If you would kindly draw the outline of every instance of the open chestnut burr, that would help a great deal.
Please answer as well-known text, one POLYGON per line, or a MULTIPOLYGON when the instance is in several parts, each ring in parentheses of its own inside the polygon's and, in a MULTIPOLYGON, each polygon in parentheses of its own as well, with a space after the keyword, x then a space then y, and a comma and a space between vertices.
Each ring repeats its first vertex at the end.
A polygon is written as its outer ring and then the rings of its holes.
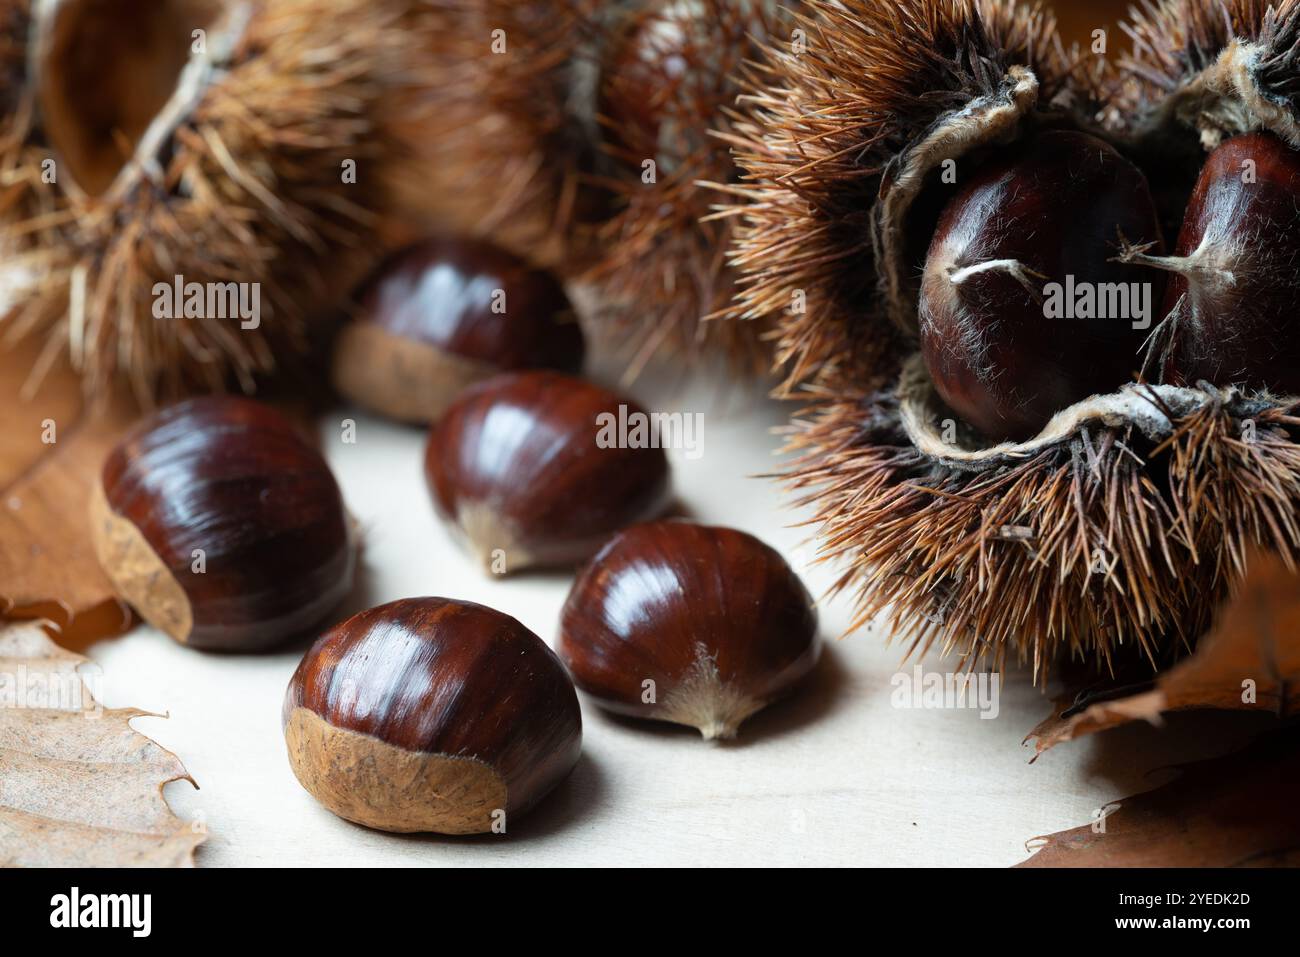
POLYGON ((528 811, 571 771, 581 752, 581 714, 573 686, 553 651, 517 620, 482 605, 440 598, 415 598, 396 601, 362 612, 324 633, 306 654, 290 680, 281 718, 291 767, 304 788, 333 813, 356 823, 389 832, 506 833, 509 821, 528 811))
POLYGON ((614 537, 580 572, 562 610, 558 651, 579 689, 610 711, 695 727, 705 739, 734 737, 742 722, 775 700, 791 693, 816 665, 820 651, 815 607, 804 585, 777 552, 746 532, 680 521, 664 521, 633 526, 614 537))
POLYGON ((836 37, 796 51, 768 42, 762 68, 745 78, 732 145, 742 176, 724 213, 736 219, 729 259, 739 271, 733 315, 771 319, 787 376, 781 391, 804 404, 792 427, 788 482, 819 527, 824 559, 844 562, 839 586, 855 596, 854 628, 885 617, 914 651, 951 650, 962 667, 999 667, 1019 659, 1043 682, 1066 659, 1108 672, 1121 655, 1158 670, 1193 647, 1244 574, 1245 557, 1261 547, 1292 563, 1300 557, 1300 429, 1296 425, 1300 359, 1289 313, 1298 293, 1300 113, 1293 91, 1300 85, 1300 5, 1236 0, 1161 0, 1135 7, 1125 28, 1134 44, 1122 57, 1065 49, 1050 11, 1015 0, 808 0, 799 6, 810 36, 836 37), (1074 310, 1055 311, 1053 283, 1067 292, 1075 283, 1074 310))
POLYGON ((187 646, 216 651, 254 651, 268 649, 317 625, 347 594, 353 581, 355 546, 339 487, 324 458, 281 413, 262 403, 233 396, 193 399, 161 410, 144 420, 113 449, 91 494, 91 533, 98 559, 119 593, 145 620, 187 646))
POLYGON ((439 515, 456 528, 487 571, 506 574, 531 566, 572 566, 591 556, 621 527, 661 515, 671 502, 670 468, 663 449, 649 442, 648 432, 638 440, 623 441, 603 424, 647 416, 637 404, 595 384, 551 372, 534 371, 503 375, 467 390, 431 430, 423 463, 429 489, 439 515))
POLYGON ((613 196, 612 217, 599 229, 598 256, 587 277, 601 301, 599 326, 628 354, 633 376, 654 356, 689 365, 721 356, 734 374, 763 375, 771 365, 770 323, 705 319, 728 308, 735 276, 724 255, 733 220, 712 216, 717 197, 711 184, 727 184, 739 176, 727 137, 732 133, 732 109, 747 62, 756 58, 762 38, 791 35, 795 17, 774 0, 651 0, 633 3, 604 4, 598 35, 596 102, 606 168, 600 179, 613 196))
POLYGON ((377 261, 392 221, 410 206, 393 189, 412 162, 398 144, 399 130, 410 126, 412 98, 423 94, 430 47, 445 40, 446 28, 432 5, 390 0, 292 0, 254 4, 207 0, 3 0, 0 4, 0 149, 5 175, 5 200, 0 209, 0 243, 8 266, 24 261, 22 282, 7 282, 0 323, 6 343, 25 336, 48 337, 47 360, 59 348, 79 372, 87 397, 101 401, 126 383, 139 398, 155 401, 237 387, 248 392, 277 372, 296 368, 329 329, 338 304, 377 261), (207 305, 196 316, 187 303, 184 319, 159 321, 159 284, 206 288, 207 305))
POLYGON ((420 423, 435 422, 464 387, 504 371, 538 367, 573 373, 580 372, 586 347, 576 314, 558 278, 482 241, 439 238, 410 246, 384 263, 366 287, 355 319, 343 328, 334 352, 333 380, 341 394, 363 406, 398 420, 420 423))

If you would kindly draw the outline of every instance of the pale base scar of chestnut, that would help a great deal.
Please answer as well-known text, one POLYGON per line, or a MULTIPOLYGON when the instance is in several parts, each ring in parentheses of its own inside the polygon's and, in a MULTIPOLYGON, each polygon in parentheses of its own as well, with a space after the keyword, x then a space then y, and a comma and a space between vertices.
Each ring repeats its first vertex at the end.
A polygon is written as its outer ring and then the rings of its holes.
POLYGON ((431 832, 456 835, 492 832, 495 817, 507 808, 507 784, 488 764, 471 757, 417 752, 394 746, 370 735, 333 726, 312 711, 299 706, 292 711, 284 729, 290 765, 302 786, 332 813, 355 823, 381 830, 400 833, 431 832))
POLYGON ((334 382, 340 393, 351 400, 396 419, 409 422, 429 422, 439 419, 458 394, 469 386, 494 374, 496 370, 489 364, 449 353, 433 345, 402 338, 372 324, 356 322, 345 327, 340 334, 333 370, 334 382))
POLYGON ((703 643, 696 643, 695 658, 683 680, 665 697, 656 716, 667 721, 697 728, 706 740, 734 738, 741 724, 764 706, 765 702, 739 691, 732 685, 721 680, 715 656, 711 656, 703 643))
POLYGON ((193 628, 192 607, 180 584, 137 527, 127 519, 112 511, 100 482, 95 482, 90 504, 90 523, 93 544, 98 560, 118 592, 147 622, 181 643, 186 643, 193 628))

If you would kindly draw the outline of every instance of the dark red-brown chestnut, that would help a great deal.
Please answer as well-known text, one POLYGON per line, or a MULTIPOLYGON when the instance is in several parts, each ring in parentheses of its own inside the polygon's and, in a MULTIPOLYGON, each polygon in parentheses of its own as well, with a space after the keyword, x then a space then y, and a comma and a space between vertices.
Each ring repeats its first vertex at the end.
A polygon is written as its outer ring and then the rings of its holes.
POLYGON ((664 452, 645 429, 629 430, 625 437, 612 424, 649 421, 644 411, 631 401, 594 384, 557 373, 534 371, 503 375, 468 389, 431 430, 425 456, 425 476, 438 513, 458 529, 487 570, 503 575, 530 566, 572 566, 591 556, 621 527, 658 516, 670 505, 670 469, 664 452))
POLYGON ((396 254, 380 268, 363 292, 357 317, 342 330, 334 352, 333 380, 340 393, 360 405, 397 420, 419 423, 435 422, 461 389, 503 371, 540 367, 578 374, 584 360, 584 339, 573 308, 559 280, 495 246, 472 240, 431 239, 396 254))
POLYGON ((142 422, 111 451, 90 499, 92 536, 98 559, 120 595, 148 622, 182 643, 203 650, 254 651, 267 649, 318 625, 351 589, 356 553, 340 489, 323 456, 286 417, 267 405, 245 398, 209 397, 186 401, 159 411, 142 422))
POLYGON ((558 651, 581 691, 614 712, 696 727, 706 739, 733 737, 742 722, 773 701, 790 693, 815 665, 820 653, 815 606, 802 582, 777 552, 746 532, 679 521, 662 521, 630 527, 611 540, 580 572, 563 607, 558 651))
POLYGON ((1233 137, 1211 151, 1190 198, 1174 257, 1132 257, 1172 272, 1163 310, 1164 324, 1152 341, 1166 381, 1186 386, 1206 381, 1218 386, 1240 385, 1284 395, 1300 395, 1300 324, 1295 317, 1300 291, 1300 154, 1271 133, 1259 132, 1233 137))
POLYGON ((1104 141, 1084 133, 1053 130, 1003 150, 975 170, 942 211, 924 267, 920 303, 921 345, 926 364, 940 397, 959 416, 990 439, 1027 439, 1038 433, 1057 412, 1094 394, 1111 392, 1130 380, 1141 365, 1140 351, 1148 332, 1134 305, 1145 301, 1150 315, 1161 300, 1165 282, 1158 271, 1137 264, 1116 262, 1122 240, 1159 249, 1161 238, 1156 209, 1144 174, 1104 141), (1123 293, 1129 308, 1110 309, 1112 290, 1123 293))
POLYGON ((324 633, 306 654, 289 682, 281 717, 291 767, 304 788, 331 812, 356 823, 386 831, 461 834, 506 831, 507 822, 530 809, 572 770, 581 752, 581 715, 573 685, 552 650, 514 618, 478 604, 439 598, 412 598, 366 610, 324 633))

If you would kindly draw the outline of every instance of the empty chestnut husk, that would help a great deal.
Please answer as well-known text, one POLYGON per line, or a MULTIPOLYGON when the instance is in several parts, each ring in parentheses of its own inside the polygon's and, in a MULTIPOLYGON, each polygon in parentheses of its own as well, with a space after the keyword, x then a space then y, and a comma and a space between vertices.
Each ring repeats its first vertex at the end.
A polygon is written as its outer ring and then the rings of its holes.
POLYGON ((281 716, 291 766, 302 786, 330 811, 349 821, 389 832, 505 833, 508 821, 528 811, 572 770, 581 752, 581 714, 573 685, 553 651, 516 619, 481 605, 442 598, 415 598, 396 601, 362 612, 324 633, 306 654, 289 682, 281 716))
POLYGON ((591 383, 557 373, 534 371, 503 375, 467 390, 430 431, 425 457, 425 476, 438 513, 460 531, 468 546, 490 572, 504 574, 531 566, 572 566, 591 556, 620 528, 661 515, 670 503, 670 468, 663 450, 649 440, 649 432, 621 437, 606 427, 608 422, 645 421, 646 413, 632 401, 591 383))
POLYGON ((534 268, 514 255, 479 241, 435 239, 408 248, 386 262, 368 284, 355 319, 343 328, 334 352, 333 381, 340 394, 364 407, 400 421, 423 423, 435 421, 464 387, 504 371, 541 367, 571 373, 581 372, 585 350, 584 339, 573 308, 560 282, 550 273, 534 268))
POLYGON ((244 398, 212 397, 186 401, 154 413, 131 432, 111 451, 91 495, 91 531, 97 557, 118 592, 145 620, 183 644, 204 650, 253 651, 269 648, 315 627, 347 595, 353 580, 355 548, 340 489, 325 459, 283 415, 265 404, 244 398))
POLYGON ((743 721, 770 703, 792 692, 814 667, 820 654, 815 605, 801 581, 777 551, 745 532, 681 521, 664 521, 628 527, 607 544, 579 573, 562 610, 558 651, 579 689, 612 712, 696 727, 705 739, 732 738, 743 721))

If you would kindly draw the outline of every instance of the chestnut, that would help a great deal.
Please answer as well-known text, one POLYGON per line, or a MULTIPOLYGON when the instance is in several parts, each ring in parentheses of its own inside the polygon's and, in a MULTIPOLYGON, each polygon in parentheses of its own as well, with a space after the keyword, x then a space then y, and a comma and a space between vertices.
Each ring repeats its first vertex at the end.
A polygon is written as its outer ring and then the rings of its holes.
POLYGON ((943 209, 926 258, 920 296, 921 350, 938 394, 955 413, 990 439, 1027 439, 1038 433, 1055 413, 1094 394, 1111 392, 1130 380, 1141 366, 1140 351, 1165 284, 1160 272, 1141 265, 1116 261, 1122 240, 1158 248, 1161 242, 1157 211, 1144 174, 1111 146, 1092 135, 1067 131, 1044 132, 1003 151, 976 169, 943 209), (1114 292, 1122 293, 1129 307, 1109 316, 1114 292), (1075 290, 1089 290, 1093 301, 1076 310, 1075 290), (1146 318, 1136 315, 1136 304, 1145 302, 1146 318))
POLYGON ((573 308, 560 282, 548 272, 536 269, 514 255, 487 244, 468 240, 431 239, 398 253, 381 266, 364 291, 356 318, 343 328, 334 352, 333 381, 338 391, 349 400, 391 418, 416 424, 436 421, 461 389, 503 371, 541 367, 574 373, 581 371, 585 352, 584 339, 573 308))
POLYGON ((387 831, 462 834, 505 831, 507 821, 533 807, 573 769, 581 750, 581 715, 574 687, 556 656, 540 639, 514 618, 475 603, 427 597, 398 600, 360 613, 324 633, 307 652, 289 682, 281 715, 290 765, 302 786, 335 815, 362 825, 387 831))
POLYGON ((1166 382, 1191 386, 1203 380, 1218 386, 1240 385, 1286 395, 1300 395, 1300 329, 1294 316, 1300 290, 1300 154, 1271 133, 1257 132, 1230 138, 1210 153, 1191 196, 1173 257, 1135 257, 1173 273, 1165 299, 1165 326, 1152 341, 1166 382))
POLYGON ((438 514, 457 528, 488 571, 503 574, 531 566, 573 566, 593 555, 619 528, 660 515, 670 505, 670 470, 666 455, 646 430, 629 430, 627 436, 616 436, 604 424, 615 421, 646 422, 649 416, 633 402, 592 383, 551 372, 533 371, 507 374, 471 388, 458 399, 431 430, 425 454, 425 475, 438 514))
POLYGON ((558 651, 579 689, 613 712, 696 727, 705 739, 732 738, 743 721, 773 701, 789 693, 811 672, 820 654, 815 605, 802 582, 775 550, 745 532, 681 521, 663 521, 633 526, 614 537, 579 573, 562 610, 558 651))
POLYGON ((189 647, 221 651, 261 651, 312 629, 346 596, 352 584, 355 556, 350 524, 337 482, 321 454, 286 417, 267 405, 245 398, 211 397, 185 401, 154 413, 127 434, 108 456, 91 497, 91 533, 97 557, 120 595, 148 622, 189 647))

